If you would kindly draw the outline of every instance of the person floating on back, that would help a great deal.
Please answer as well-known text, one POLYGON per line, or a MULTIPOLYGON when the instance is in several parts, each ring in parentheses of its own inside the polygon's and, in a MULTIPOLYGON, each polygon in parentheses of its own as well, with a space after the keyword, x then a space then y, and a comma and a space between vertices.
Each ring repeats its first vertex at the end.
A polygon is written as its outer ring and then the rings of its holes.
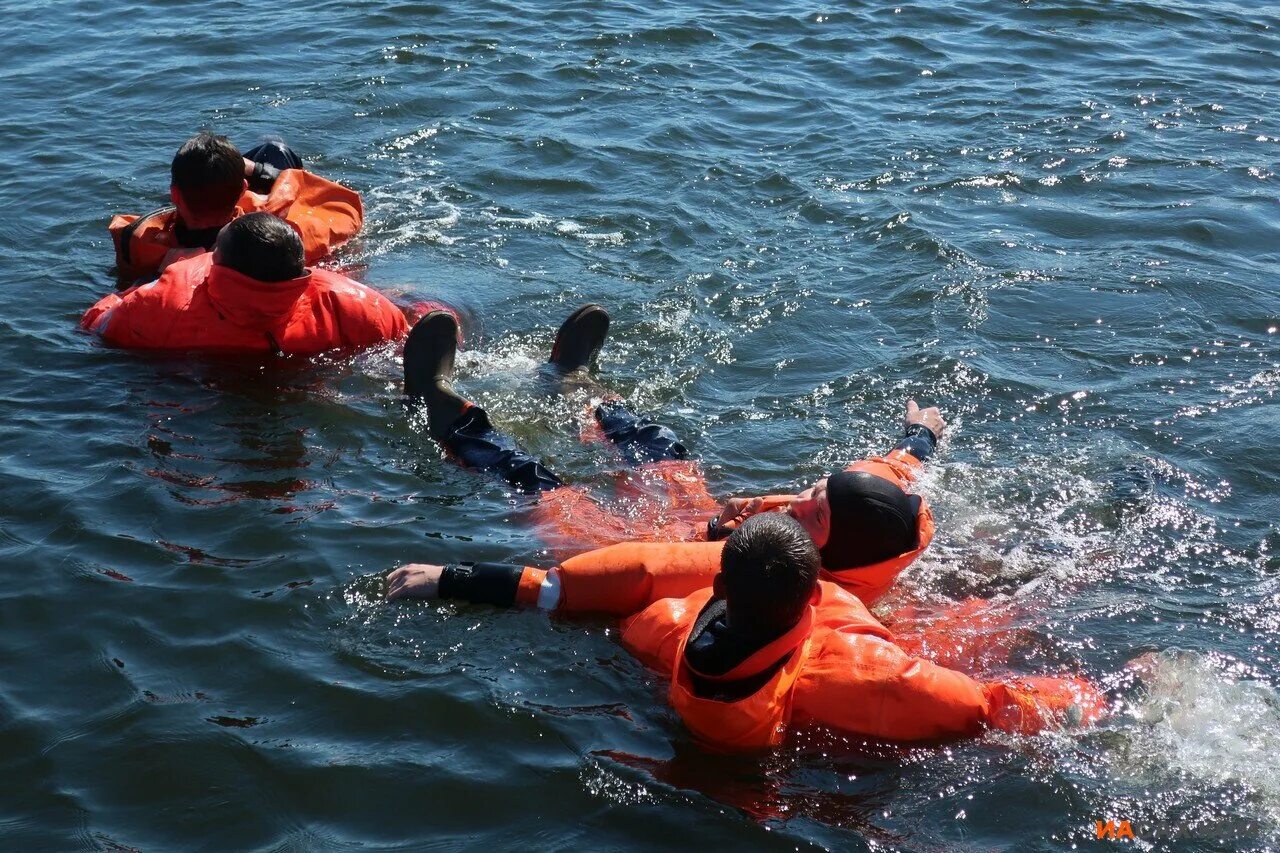
POLYGON ((796 520, 781 512, 767 512, 747 518, 724 542, 625 543, 578 555, 548 572, 529 567, 493 563, 441 565, 410 564, 389 574, 387 598, 449 599, 506 606, 534 606, 557 613, 585 610, 586 601, 566 602, 572 586, 562 583, 575 573, 608 577, 608 585, 597 590, 602 608, 622 617, 620 639, 624 647, 669 682, 668 700, 698 742, 720 751, 743 752, 779 746, 793 733, 815 728, 881 741, 932 742, 980 734, 986 728, 1024 734, 1095 721, 1106 712, 1106 699, 1094 684, 1082 677, 1019 676, 984 682, 906 653, 856 596, 819 577, 821 560, 813 539, 796 520), (703 576, 712 565, 713 582, 689 594, 670 595, 654 577, 703 576))
MULTIPOLYGON (((456 315, 446 312, 428 313, 411 330, 404 351, 405 388, 412 408, 426 412, 429 433, 458 460, 471 468, 493 471, 520 491, 540 495, 533 512, 541 536, 560 551, 634 540, 721 540, 748 517, 771 511, 787 512, 811 534, 822 557, 824 579, 835 582, 871 606, 889 590, 897 576, 925 550, 935 533, 932 512, 924 498, 905 492, 933 453, 946 425, 938 410, 908 403, 902 440, 887 454, 859 461, 824 478, 801 494, 729 499, 722 508, 709 494, 703 472, 671 428, 636 413, 619 397, 606 391, 590 376, 590 367, 605 342, 611 319, 601 306, 591 304, 579 308, 560 327, 548 362, 562 390, 585 388, 598 403, 591 412, 600 437, 612 443, 644 484, 666 492, 669 499, 644 512, 645 505, 635 505, 630 519, 608 512, 586 489, 568 484, 495 427, 484 410, 459 395, 453 388, 453 372, 459 329, 456 315)), ((710 576, 684 579, 695 584, 680 594, 710 583, 710 576)))
POLYGON ((116 253, 117 273, 127 281, 154 277, 173 261, 211 250, 219 230, 238 216, 261 210, 291 222, 301 236, 307 263, 315 263, 358 233, 363 224, 363 209, 359 193, 306 171, 297 155, 279 140, 267 141, 243 155, 225 137, 203 132, 184 143, 172 161, 170 195, 173 205, 142 216, 114 215, 109 225, 116 253))
POLYGON ((305 268, 303 242, 291 224, 266 212, 240 216, 220 231, 213 252, 171 264, 156 281, 104 297, 83 315, 80 328, 97 333, 108 344, 132 349, 286 355, 309 355, 335 348, 364 346, 401 337, 408 328, 403 311, 379 292, 330 270, 305 268))

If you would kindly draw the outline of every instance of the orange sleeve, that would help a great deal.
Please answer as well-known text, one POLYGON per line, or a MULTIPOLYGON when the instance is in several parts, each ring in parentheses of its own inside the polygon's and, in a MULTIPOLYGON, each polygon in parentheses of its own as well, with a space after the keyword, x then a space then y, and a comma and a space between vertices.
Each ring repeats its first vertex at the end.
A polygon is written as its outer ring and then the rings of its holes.
POLYGON ((1105 697, 1097 687, 1087 680, 1079 677, 1025 677, 1014 680, 983 685, 990 702, 989 725, 1004 731, 1023 734, 1035 734, 1047 728, 1056 728, 1066 723, 1074 725, 1092 724, 1106 714, 1107 704, 1105 697))
POLYGON ((871 457, 851 463, 844 470, 850 472, 866 472, 890 481, 904 489, 916 481, 923 469, 923 463, 911 454, 903 450, 895 450, 884 456, 871 457))
POLYGON ((811 661, 796 697, 795 713, 800 718, 843 731, 894 741, 930 741, 977 734, 986 726, 1020 734, 1033 734, 1064 723, 1085 724, 1098 720, 1106 711, 1105 697, 1085 679, 1033 677, 983 684, 963 674, 910 655, 891 642, 866 634, 834 632, 824 643, 819 655, 811 661))
POLYGON ((990 703, 982 685, 963 674, 910 656, 891 642, 869 634, 832 632, 810 664, 795 695, 795 717, 842 731, 892 741, 930 741, 978 734, 986 720, 990 703))
POLYGON ((282 217, 294 225, 303 240, 306 262, 311 264, 327 256, 336 248, 349 240, 359 232, 363 223, 363 205, 358 193, 337 183, 300 169, 290 169, 282 172, 276 181, 263 209, 282 217))
POLYGON ((563 562, 557 572, 561 585, 561 598, 556 614, 571 615, 590 613, 626 616, 637 613, 655 601, 666 598, 680 598, 709 586, 718 570, 723 542, 634 542, 614 545, 584 553, 563 562))
POLYGON ((120 243, 122 234, 128 226, 140 217, 133 215, 117 214, 113 216, 108 225, 108 229, 111 236, 116 256, 116 262, 118 267, 124 266, 120 243))
POLYGON ((172 313, 165 310, 163 297, 157 281, 129 289, 122 294, 109 294, 88 310, 81 320, 81 327, 99 334, 105 344, 124 348, 145 349, 163 348, 175 319, 172 313))
POLYGON ((547 575, 547 571, 533 567, 524 567, 518 582, 515 599, 515 606, 523 608, 533 608, 537 606, 542 585, 547 575))
POLYGON ((343 306, 344 310, 340 311, 342 337, 347 346, 365 346, 403 337, 409 329, 403 310, 380 292, 365 285, 352 282, 363 294, 363 298, 357 301, 348 301, 343 306))
POLYGON ((686 597, 662 599, 652 603, 634 616, 623 621, 620 627, 622 645, 642 663, 664 677, 669 677, 674 673, 676 660, 683 639, 689 632, 694 621, 711 596, 711 589, 704 589, 686 597))
POLYGON ((101 333, 106 325, 112 311, 122 304, 123 300, 121 294, 112 293, 103 297, 85 312, 80 321, 79 328, 86 331, 101 333))

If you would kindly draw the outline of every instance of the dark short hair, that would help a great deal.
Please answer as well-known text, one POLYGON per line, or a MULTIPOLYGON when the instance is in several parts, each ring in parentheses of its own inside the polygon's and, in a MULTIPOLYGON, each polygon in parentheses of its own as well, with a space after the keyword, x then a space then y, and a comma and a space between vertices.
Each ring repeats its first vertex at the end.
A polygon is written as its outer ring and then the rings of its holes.
POLYGON ((258 212, 241 216, 225 226, 219 234, 216 249, 216 262, 257 280, 268 282, 286 281, 304 275, 304 251, 301 239, 292 226, 283 220, 269 213, 258 212))
POLYGON ((194 212, 208 216, 231 215, 244 189, 244 160, 238 149, 225 137, 202 131, 183 145, 178 151, 171 164, 171 184, 181 192, 183 200, 194 212))
POLYGON ((727 538, 721 558, 721 581, 732 625, 754 633, 778 635, 796 625, 810 599, 820 571, 820 558, 812 539, 800 524, 784 513, 763 513, 748 518, 727 538))

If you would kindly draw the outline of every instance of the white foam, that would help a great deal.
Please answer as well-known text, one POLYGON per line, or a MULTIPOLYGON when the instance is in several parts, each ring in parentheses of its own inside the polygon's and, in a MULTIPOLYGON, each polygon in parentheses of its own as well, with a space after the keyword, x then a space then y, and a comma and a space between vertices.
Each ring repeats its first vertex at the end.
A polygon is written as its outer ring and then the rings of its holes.
POLYGON ((1135 721, 1118 756, 1111 763, 1113 773, 1135 777, 1140 781, 1172 773, 1191 777, 1212 786, 1241 785, 1251 793, 1261 818, 1280 828, 1280 768, 1275 757, 1280 754, 1280 696, 1245 664, 1226 658, 1172 650, 1150 657, 1144 688, 1126 709, 1135 721))

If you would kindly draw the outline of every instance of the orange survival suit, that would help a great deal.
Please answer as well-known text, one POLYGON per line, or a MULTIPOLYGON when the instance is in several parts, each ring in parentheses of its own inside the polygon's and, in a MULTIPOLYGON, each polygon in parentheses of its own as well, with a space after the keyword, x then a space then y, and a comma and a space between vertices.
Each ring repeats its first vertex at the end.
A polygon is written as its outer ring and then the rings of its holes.
MULTIPOLYGON (((268 212, 291 223, 302 238, 306 264, 315 263, 358 233, 363 224, 363 206, 358 193, 337 183, 301 169, 288 169, 281 172, 266 196, 246 189, 241 197, 231 218, 254 212, 268 212)), ((184 232, 174 207, 166 207, 141 217, 119 214, 113 217, 108 227, 115 247, 118 272, 125 280, 156 276, 170 250, 182 248, 208 248, 207 244, 183 239, 184 232)))
POLYGON ((210 253, 170 265, 156 281, 104 297, 83 315, 80 328, 98 333, 107 344, 135 349, 312 355, 332 348, 368 345, 403 336, 408 329, 404 313, 381 293, 332 271, 311 268, 298 278, 280 282, 260 282, 228 267, 214 264, 210 253))
POLYGON ((795 627, 718 677, 697 672, 684 653, 701 612, 713 603, 713 590, 705 586, 689 594, 673 593, 692 580, 718 571, 722 543, 711 543, 626 543, 592 551, 567 560, 549 573, 536 568, 484 564, 445 571, 477 572, 477 581, 441 583, 441 596, 500 604, 537 605, 560 614, 595 612, 622 616, 621 643, 637 658, 670 680, 669 700, 690 731, 703 743, 723 751, 748 751, 782 744, 789 732, 811 728, 887 741, 920 742, 975 735, 987 727, 1030 735, 1067 720, 1092 723, 1105 711, 1105 698, 1084 678, 1023 677, 985 683, 906 653, 856 596, 827 581, 819 581, 815 600, 795 627))
MULTIPOLYGON (((639 539, 663 542, 706 541, 708 532, 707 516, 721 507, 709 494, 698 464, 691 460, 674 460, 647 464, 628 475, 638 493, 646 484, 665 492, 669 500, 661 507, 634 495, 628 496, 637 516, 627 519, 606 510, 589 494, 571 485, 542 493, 532 511, 542 536, 559 551, 567 546, 596 547, 639 539)), ((823 566, 821 578, 840 585, 870 606, 884 596, 899 574, 929 546, 935 533, 933 514, 927 502, 922 499, 917 517, 917 539, 915 547, 896 556, 874 564, 850 568, 823 566)), ((924 464, 908 451, 897 449, 885 455, 854 462, 845 471, 864 472, 883 478, 906 490, 918 477, 924 464)), ((717 559, 706 564, 700 576, 684 579, 681 586, 671 587, 665 594, 683 596, 710 584, 719 566, 717 559)), ((795 495, 767 495, 758 511, 783 511, 795 499, 795 495)), ((727 530, 735 527, 748 517, 745 513, 723 527, 727 530)))

